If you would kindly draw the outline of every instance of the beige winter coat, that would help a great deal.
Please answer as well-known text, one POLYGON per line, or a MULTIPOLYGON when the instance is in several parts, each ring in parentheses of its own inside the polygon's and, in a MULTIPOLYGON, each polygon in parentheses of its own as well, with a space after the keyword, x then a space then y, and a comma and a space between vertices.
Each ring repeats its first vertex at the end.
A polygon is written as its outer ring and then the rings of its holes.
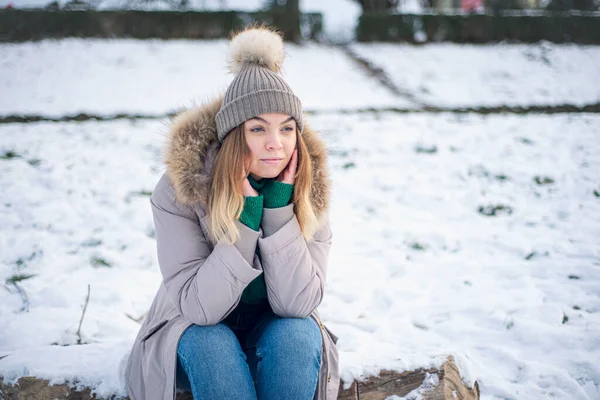
POLYGON ((210 173, 218 147, 215 116, 221 105, 221 98, 187 111, 175 118, 170 134, 166 157, 167 171, 159 181, 151 197, 157 243, 158 259, 163 279, 131 350, 126 369, 126 383, 129 396, 134 400, 174 400, 177 348, 181 335, 190 324, 211 325, 219 323, 237 306, 244 288, 261 273, 265 274, 269 302, 274 312, 283 317, 313 317, 320 326, 323 339, 323 354, 315 398, 319 400, 333 400, 337 398, 339 383, 338 353, 335 344, 337 339, 321 322, 316 310, 323 297, 331 239, 327 210, 330 189, 326 167, 326 150, 316 131, 305 125, 303 136, 311 156, 313 171, 313 184, 311 190, 311 202, 321 223, 314 237, 308 242, 303 238, 292 205, 275 209, 264 209, 261 229, 257 232, 237 222, 241 235, 240 239, 232 245, 214 242, 208 234, 206 208, 210 184, 210 173), (260 258, 254 254, 257 246, 260 252, 260 258))

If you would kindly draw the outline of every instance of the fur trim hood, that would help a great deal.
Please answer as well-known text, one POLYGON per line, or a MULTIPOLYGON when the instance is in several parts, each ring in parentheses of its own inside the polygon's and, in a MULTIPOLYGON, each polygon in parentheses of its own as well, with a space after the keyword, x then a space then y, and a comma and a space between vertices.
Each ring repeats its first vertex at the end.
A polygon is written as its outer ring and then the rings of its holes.
MULTIPOLYGON (((216 115, 221 107, 223 96, 199 106, 185 111, 175 117, 169 134, 165 157, 165 162, 167 166, 167 173, 174 187, 177 200, 182 204, 191 206, 199 204, 207 206, 210 188, 212 167, 220 146, 217 134, 216 115)), ((330 184, 327 168, 327 154, 324 143, 317 132, 305 124, 302 135, 311 158, 312 168, 312 184, 310 196, 312 205, 319 220, 323 219, 328 210, 330 197, 330 184)))

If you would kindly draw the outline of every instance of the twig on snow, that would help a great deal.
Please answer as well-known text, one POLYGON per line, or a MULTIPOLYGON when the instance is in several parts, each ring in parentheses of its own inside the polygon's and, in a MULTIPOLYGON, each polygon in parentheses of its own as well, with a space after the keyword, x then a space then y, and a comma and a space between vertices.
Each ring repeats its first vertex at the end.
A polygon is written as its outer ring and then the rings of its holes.
POLYGON ((136 318, 129 314, 130 313, 125 313, 126 317, 127 317, 132 320, 138 323, 141 323, 143 319, 144 319, 147 314, 147 311, 140 316, 141 317, 136 318))
MULTIPOLYGON (((27 295, 25 291, 21 286, 16 283, 18 282, 10 282, 9 284, 15 288, 21 297, 22 301, 22 306, 20 310, 20 312, 29 312, 29 300, 27 295)), ((11 293, 13 293, 7 283, 3 286, 11 293)))
POLYGON ((90 286, 88 283, 88 291, 87 295, 82 314, 79 324, 78 330, 77 333, 78 339, 77 344, 82 344, 82 340, 80 332, 84 316, 89 302, 90 294, 90 286))

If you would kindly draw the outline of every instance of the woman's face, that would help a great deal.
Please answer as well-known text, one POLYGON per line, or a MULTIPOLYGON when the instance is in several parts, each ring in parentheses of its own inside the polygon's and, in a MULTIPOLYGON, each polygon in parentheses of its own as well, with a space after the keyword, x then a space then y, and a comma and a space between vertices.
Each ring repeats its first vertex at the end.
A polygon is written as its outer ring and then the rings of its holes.
POLYGON ((260 115, 244 122, 243 128, 246 141, 250 150, 250 164, 249 173, 257 180, 264 178, 274 178, 278 176, 288 164, 296 145, 296 123, 294 119, 288 115, 275 113, 269 113, 260 115))

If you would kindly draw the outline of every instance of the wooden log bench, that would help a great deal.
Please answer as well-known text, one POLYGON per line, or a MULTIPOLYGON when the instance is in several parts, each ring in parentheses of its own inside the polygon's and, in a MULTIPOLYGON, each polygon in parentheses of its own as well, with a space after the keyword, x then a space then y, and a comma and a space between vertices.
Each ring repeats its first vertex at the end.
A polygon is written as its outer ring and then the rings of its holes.
MULTIPOLYGON (((341 384, 338 399, 349 400, 383 400, 392 395, 403 396, 420 387, 428 373, 437 375, 439 384, 434 388, 421 394, 423 400, 479 400, 479 389, 476 381, 473 388, 468 387, 462 380, 452 357, 447 360, 440 368, 422 369, 400 373, 393 371, 382 371, 377 377, 370 377, 361 382, 354 381, 349 389, 344 390, 341 384)), ((21 377, 15 385, 5 384, 0 376, 0 400, 52 400, 56 399, 81 400, 87 400, 96 399, 89 388, 79 391, 66 384, 49 386, 47 380, 40 379, 33 377, 21 377)), ((183 393, 178 395, 176 400, 192 400, 191 393, 183 393)))

